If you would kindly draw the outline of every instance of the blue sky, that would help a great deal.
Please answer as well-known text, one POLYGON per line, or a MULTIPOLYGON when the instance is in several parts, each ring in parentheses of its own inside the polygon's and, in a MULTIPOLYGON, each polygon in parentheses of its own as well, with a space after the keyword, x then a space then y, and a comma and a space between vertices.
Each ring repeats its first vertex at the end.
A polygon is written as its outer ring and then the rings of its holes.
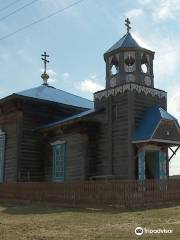
MULTIPOLYGON (((40 76, 43 65, 41 58, 41 54, 46 50, 50 56, 50 62, 48 65, 49 73, 51 77, 51 85, 56 87, 88 98, 92 98, 92 92, 102 89, 105 84, 105 66, 103 58, 103 53, 126 33, 126 29, 124 25, 124 18, 129 17, 132 23, 132 33, 140 40, 146 44, 148 48, 156 52, 154 63, 155 87, 168 91, 168 106, 169 112, 176 116, 180 121, 180 75, 179 71, 180 57, 180 0, 126 0, 122 1, 112 0, 86 0, 81 3, 45 21, 35 25, 8 38, 0 41, 0 98, 14 92, 41 85, 42 81, 40 76)), ((10 17, 3 20, 1 18, 27 3, 33 0, 21 0, 15 4, 3 11, 1 9, 14 0, 0 0, 0 39, 6 35, 36 20, 71 4, 77 0, 39 0, 30 6, 10 17)), ((171 162, 170 170, 171 174, 180 173, 180 152, 171 162)))

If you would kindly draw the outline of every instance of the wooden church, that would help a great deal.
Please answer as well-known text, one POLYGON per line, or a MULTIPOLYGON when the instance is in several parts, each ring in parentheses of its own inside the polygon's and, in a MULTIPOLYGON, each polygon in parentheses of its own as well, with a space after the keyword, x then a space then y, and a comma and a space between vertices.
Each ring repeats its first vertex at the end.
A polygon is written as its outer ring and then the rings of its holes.
POLYGON ((106 88, 101 91, 94 93, 94 102, 55 88, 49 85, 46 70, 47 54, 42 55, 45 63, 45 70, 42 76, 44 83, 40 86, 20 92, 14 93, 0 100, 0 182, 19 181, 69 181, 111 179, 161 179, 169 177, 169 162, 180 146, 180 128, 177 120, 167 112, 167 95, 165 91, 154 88, 153 64, 154 52, 140 46, 130 33, 130 21, 126 19, 127 33, 104 54, 104 58, 106 65, 106 88), (173 154, 168 155, 168 148, 173 154))

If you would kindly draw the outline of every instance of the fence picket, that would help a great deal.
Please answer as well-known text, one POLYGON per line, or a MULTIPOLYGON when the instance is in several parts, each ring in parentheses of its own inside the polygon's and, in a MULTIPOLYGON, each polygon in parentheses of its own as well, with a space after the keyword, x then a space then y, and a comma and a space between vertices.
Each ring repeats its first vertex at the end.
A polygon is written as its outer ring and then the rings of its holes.
POLYGON ((166 180, 148 180, 144 181, 116 180, 102 181, 104 180, 97 181, 75 182, 67 182, 63 183, 51 182, 42 182, 4 183, 0 183, 0 200, 4 199, 17 200, 44 201, 53 202, 57 202, 64 205, 70 206, 85 207, 83 206, 92 207, 123 207, 129 208, 142 207, 148 205, 153 205, 166 203, 171 202, 176 202, 180 201, 180 179, 168 179, 166 180))

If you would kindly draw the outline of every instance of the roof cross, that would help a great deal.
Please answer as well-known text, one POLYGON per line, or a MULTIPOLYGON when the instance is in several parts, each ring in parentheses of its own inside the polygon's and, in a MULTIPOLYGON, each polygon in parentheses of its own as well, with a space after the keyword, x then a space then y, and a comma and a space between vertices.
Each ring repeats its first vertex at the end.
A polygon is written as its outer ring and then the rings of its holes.
POLYGON ((128 34, 130 29, 131 29, 130 25, 131 23, 128 17, 125 21, 125 25, 127 28, 127 30, 128 34))
POLYGON ((41 76, 42 80, 43 78, 44 83, 42 84, 47 85, 48 85, 47 80, 48 82, 49 76, 46 71, 46 66, 48 62, 49 64, 49 60, 46 59, 50 56, 46 54, 46 52, 43 53, 45 54, 40 55, 43 57, 41 58, 44 62, 44 72, 41 76))
POLYGON ((43 53, 45 54, 40 55, 43 57, 41 58, 44 62, 44 73, 46 73, 46 64, 49 63, 49 60, 46 59, 50 56, 46 54, 46 52, 43 53))

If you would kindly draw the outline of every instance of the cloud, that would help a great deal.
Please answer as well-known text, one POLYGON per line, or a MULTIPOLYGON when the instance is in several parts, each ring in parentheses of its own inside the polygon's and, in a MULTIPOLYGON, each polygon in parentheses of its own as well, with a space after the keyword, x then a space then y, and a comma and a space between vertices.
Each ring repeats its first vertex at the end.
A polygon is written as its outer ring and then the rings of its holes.
POLYGON ((139 33, 140 32, 133 32, 131 33, 133 37, 141 47, 148 49, 151 49, 152 51, 152 48, 149 42, 142 37, 139 33))
POLYGON ((143 5, 147 5, 152 3, 153 0, 138 0, 139 3, 143 5))
POLYGON ((164 82, 166 82, 165 87, 166 85, 167 90, 171 85, 172 87, 172 83, 175 84, 179 82, 179 76, 178 76, 176 71, 178 70, 180 59, 180 54, 179 56, 180 48, 180 42, 172 36, 171 35, 167 36, 162 35, 158 32, 159 33, 155 32, 154 34, 149 34, 147 33, 145 38, 140 35, 139 32, 133 32, 132 34, 135 39, 141 47, 148 49, 152 51, 155 51, 155 56, 153 65, 154 69, 155 83, 159 85, 158 87, 160 87, 164 86, 164 82), (171 79, 171 84, 169 80, 169 79, 171 79))
MULTIPOLYGON (((180 121, 180 91, 178 91, 170 100, 168 106, 168 111, 175 117, 180 121)), ((171 159, 170 164, 170 175, 180 175, 180 150, 178 150, 175 156, 171 159)), ((172 154, 170 150, 169 153, 170 156, 172 154)), ((178 86, 174 88, 177 89, 179 88, 178 86)))
POLYGON ((171 98, 168 102, 168 106, 169 112, 179 120, 180 120, 180 86, 173 86, 174 90, 171 92, 169 93, 173 96, 171 98))
POLYGON ((132 19, 130 18, 135 18, 143 14, 143 10, 140 8, 136 8, 138 9, 132 9, 125 13, 127 14, 125 14, 128 18, 132 19))
POLYGON ((154 16, 156 18, 161 19, 163 20, 169 18, 175 18, 179 16, 180 4, 179 0, 161 0, 159 3, 159 4, 156 9, 155 7, 154 16))
POLYGON ((164 20, 169 19, 179 19, 180 15, 180 1, 178 0, 138 0, 138 1, 143 7, 148 9, 150 10, 154 21, 164 20))
POLYGON ((70 78, 70 74, 66 72, 61 75, 64 81, 68 80, 70 78))
MULTIPOLYGON (((56 82, 56 78, 57 74, 53 69, 49 69, 48 68, 47 73, 49 76, 48 82, 50 83, 51 82, 56 82)), ((40 72, 43 73, 44 71, 44 69, 40 69, 40 72)))
MULTIPOLYGON (((77 8, 74 4, 74 7, 73 4, 72 6, 73 2, 72 0, 41 0, 41 4, 39 8, 40 12, 42 12, 42 8, 49 13, 49 11, 53 12, 61 9, 65 9, 66 11, 63 12, 63 15, 66 15, 68 17, 73 18, 73 22, 74 20, 76 21, 83 26, 85 25, 84 21, 82 21, 81 11, 78 6, 77 8), (68 7, 72 5, 71 7, 67 9, 65 8, 67 8, 68 7)), ((80 3, 79 5, 81 5, 80 3)))
POLYGON ((79 87, 78 87, 80 91, 85 92, 89 92, 93 93, 100 90, 104 89, 104 87, 98 83, 97 84, 98 80, 96 75, 93 75, 89 78, 84 80, 80 83, 79 87))
POLYGON ((9 95, 10 93, 11 95, 11 90, 6 88, 1 87, 0 90, 0 98, 2 98, 9 95))
POLYGON ((169 38, 163 39, 165 40, 160 40, 158 44, 155 48, 156 48, 156 55, 154 63, 154 67, 155 77, 159 80, 161 81, 162 79, 164 82, 164 78, 171 77, 175 74, 180 60, 178 52, 179 49, 180 51, 180 44, 173 40, 169 38))
MULTIPOLYGON (((170 100, 168 102, 168 112, 170 113, 180 121, 180 85, 175 85, 177 86, 173 86, 170 90, 170 95, 172 96, 170 100)), ((170 175, 180 175, 180 150, 178 150, 175 156, 171 159, 170 164, 170 175)), ((169 151, 169 157, 172 154, 170 150, 169 151)))

